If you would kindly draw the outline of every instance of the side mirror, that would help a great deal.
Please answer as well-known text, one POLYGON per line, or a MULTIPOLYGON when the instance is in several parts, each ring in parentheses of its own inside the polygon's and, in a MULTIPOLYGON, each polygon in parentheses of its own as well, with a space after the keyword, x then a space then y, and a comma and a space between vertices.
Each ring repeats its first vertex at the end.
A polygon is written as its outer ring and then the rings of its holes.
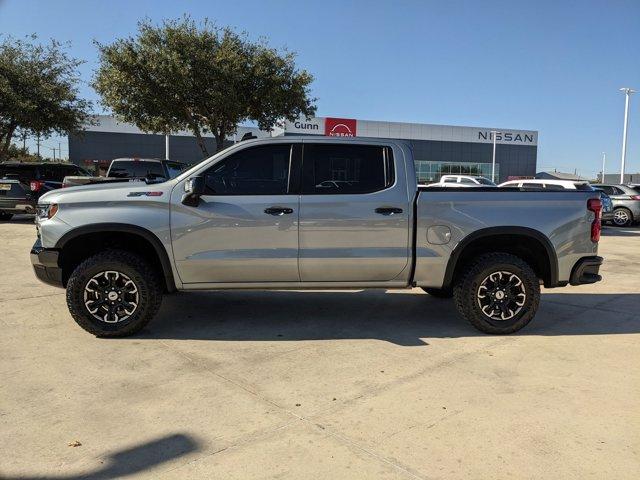
POLYGON ((196 207, 200 204, 199 203, 200 197, 204 194, 205 190, 205 176, 196 176, 190 178, 185 182, 184 187, 185 192, 182 198, 182 204, 189 206, 196 207))

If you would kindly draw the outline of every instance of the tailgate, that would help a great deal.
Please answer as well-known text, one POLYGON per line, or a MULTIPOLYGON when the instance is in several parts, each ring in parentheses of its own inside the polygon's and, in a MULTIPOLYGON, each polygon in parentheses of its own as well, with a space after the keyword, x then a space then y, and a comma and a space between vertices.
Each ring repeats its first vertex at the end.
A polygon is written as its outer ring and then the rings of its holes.
POLYGON ((11 198, 22 199, 26 198, 28 190, 26 187, 19 182, 15 180, 4 180, 0 179, 0 198, 5 199, 11 198))

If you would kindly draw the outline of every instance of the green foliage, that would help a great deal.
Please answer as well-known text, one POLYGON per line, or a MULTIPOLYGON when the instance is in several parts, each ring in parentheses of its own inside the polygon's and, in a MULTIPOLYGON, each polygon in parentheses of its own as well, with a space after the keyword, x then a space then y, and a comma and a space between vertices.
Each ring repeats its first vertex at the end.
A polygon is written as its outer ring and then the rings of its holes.
POLYGON ((36 155, 31 153, 25 148, 21 148, 11 143, 6 153, 6 159, 13 161, 28 162, 33 162, 42 161, 42 159, 36 155))
POLYGON ((84 123, 89 121, 90 102, 78 97, 77 87, 79 80, 77 68, 82 62, 69 57, 58 42, 52 41, 46 45, 35 43, 36 37, 32 36, 24 40, 5 37, 0 41, 0 158, 6 158, 14 135, 18 129, 22 131, 47 137, 53 133, 64 134, 80 131, 84 123))
POLYGON ((99 44, 100 65, 94 80, 94 87, 101 96, 104 104, 123 120, 132 123, 147 132, 162 133, 183 129, 193 131, 204 154, 208 155, 202 137, 202 133, 211 132, 215 137, 219 151, 226 136, 235 133, 237 124, 249 120, 255 121, 262 129, 269 129, 283 118, 293 120, 301 115, 310 116, 315 113, 314 99, 309 97, 309 86, 313 78, 307 71, 295 69, 295 54, 286 51, 280 52, 267 46, 265 42, 250 42, 244 34, 239 34, 227 28, 219 28, 206 21, 198 25, 187 16, 179 20, 166 21, 158 27, 147 20, 140 23, 137 36, 118 40, 108 45, 99 44))

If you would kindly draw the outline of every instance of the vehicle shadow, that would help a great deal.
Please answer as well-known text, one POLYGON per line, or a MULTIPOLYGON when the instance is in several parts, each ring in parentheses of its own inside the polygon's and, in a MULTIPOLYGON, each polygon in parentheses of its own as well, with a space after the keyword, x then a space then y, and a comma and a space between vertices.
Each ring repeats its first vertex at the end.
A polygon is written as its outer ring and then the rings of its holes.
POLYGON ((137 474, 151 468, 196 451, 200 449, 199 443, 189 436, 184 434, 174 434, 130 448, 114 452, 106 457, 103 467, 95 471, 76 475, 38 476, 40 475, 1 476, 2 479, 9 480, 102 480, 117 479, 137 474))
POLYGON ((26 224, 30 223, 33 224, 34 222, 34 215, 17 215, 12 218, 13 219, 7 220, 0 220, 0 224, 12 224, 10 223, 19 224, 26 224))
MULTIPOLYGON (((225 291, 180 293, 166 297, 160 312, 150 326, 137 336, 141 339, 186 339, 224 341, 284 341, 350 339, 378 339, 404 346, 424 346, 426 338, 451 338, 484 335, 473 328, 458 314, 451 300, 439 299, 413 291, 362 290, 358 291, 225 291)), ((540 310, 531 324, 515 335, 583 335, 640 333, 640 318, 631 316, 640 309, 640 294, 568 294, 544 293, 540 310), (609 302, 615 303, 620 308, 609 308, 609 302)))
POLYGON ((602 236, 620 237, 635 236, 640 236, 640 227, 606 227, 602 229, 602 236))

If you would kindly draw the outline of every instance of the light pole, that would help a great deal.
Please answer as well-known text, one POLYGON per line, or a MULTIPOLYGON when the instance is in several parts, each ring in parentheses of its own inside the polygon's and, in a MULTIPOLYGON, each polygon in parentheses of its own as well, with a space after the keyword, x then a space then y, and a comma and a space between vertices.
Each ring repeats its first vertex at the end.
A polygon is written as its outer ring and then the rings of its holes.
POLYGON ((169 136, 167 133, 165 136, 165 160, 169 160, 169 136))
POLYGON ((606 153, 604 152, 602 152, 602 168, 601 179, 601 183, 605 183, 605 179, 604 181, 605 175, 605 171, 606 153))
POLYGON ((492 162, 492 176, 491 180, 495 183, 495 177, 496 155, 496 135, 502 132, 500 132, 493 130, 491 131, 493 143, 492 162))
POLYGON ((626 154, 627 133, 628 125, 628 116, 630 95, 636 91, 628 87, 624 87, 619 90, 625 93, 625 104, 624 123, 623 132, 622 153, 621 160, 620 183, 624 183, 624 177, 626 154))

